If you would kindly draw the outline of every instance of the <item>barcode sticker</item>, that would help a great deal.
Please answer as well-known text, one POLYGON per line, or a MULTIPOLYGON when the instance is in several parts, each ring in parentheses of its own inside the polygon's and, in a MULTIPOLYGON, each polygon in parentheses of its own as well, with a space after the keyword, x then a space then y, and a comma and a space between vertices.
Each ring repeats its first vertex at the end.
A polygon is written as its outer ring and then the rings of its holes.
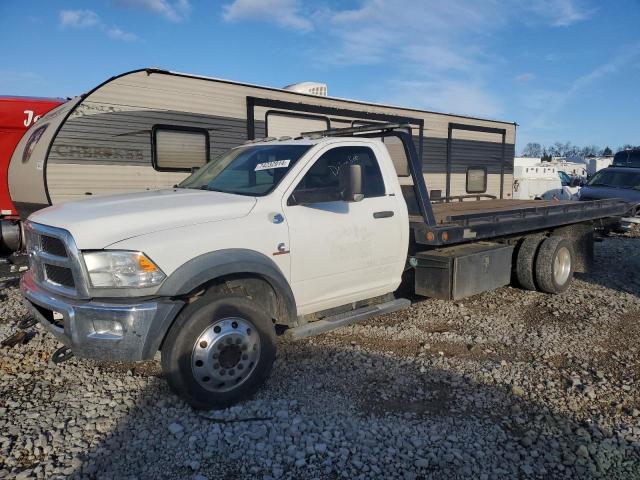
POLYGON ((280 168, 284 168, 288 167, 290 163, 289 159, 285 160, 280 160, 257 164, 255 168, 255 171, 270 169, 280 168))

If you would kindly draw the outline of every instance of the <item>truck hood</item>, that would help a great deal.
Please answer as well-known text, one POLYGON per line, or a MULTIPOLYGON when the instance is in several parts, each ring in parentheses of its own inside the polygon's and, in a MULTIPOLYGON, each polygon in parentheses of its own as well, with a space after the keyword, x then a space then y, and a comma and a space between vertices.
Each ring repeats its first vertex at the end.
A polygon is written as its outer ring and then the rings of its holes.
POLYGON ((30 221, 68 230, 73 236, 79 249, 100 249, 122 240, 154 232, 196 224, 237 218, 248 215, 257 200, 253 197, 209 191, 188 189, 166 189, 161 190, 91 198, 57 205, 36 212, 29 217, 30 221))

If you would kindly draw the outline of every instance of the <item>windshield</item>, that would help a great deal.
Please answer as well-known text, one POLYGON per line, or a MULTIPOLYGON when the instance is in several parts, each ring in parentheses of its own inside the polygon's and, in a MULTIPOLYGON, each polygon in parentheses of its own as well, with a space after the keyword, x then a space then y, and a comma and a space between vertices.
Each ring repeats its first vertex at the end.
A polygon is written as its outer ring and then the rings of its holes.
POLYGON ((634 172, 615 170, 610 170, 607 169, 597 172, 587 185, 592 186, 602 186, 618 188, 632 189, 636 189, 640 190, 640 172, 634 172))
POLYGON ((561 182, 563 186, 569 186, 569 185, 571 182, 571 177, 563 171, 558 171, 558 174, 560 178, 561 182))
POLYGON ((177 187, 184 188, 200 189, 254 196, 263 196, 272 191, 304 153, 308 151, 312 145, 281 145, 253 145, 233 149, 213 160, 180 183, 177 187))

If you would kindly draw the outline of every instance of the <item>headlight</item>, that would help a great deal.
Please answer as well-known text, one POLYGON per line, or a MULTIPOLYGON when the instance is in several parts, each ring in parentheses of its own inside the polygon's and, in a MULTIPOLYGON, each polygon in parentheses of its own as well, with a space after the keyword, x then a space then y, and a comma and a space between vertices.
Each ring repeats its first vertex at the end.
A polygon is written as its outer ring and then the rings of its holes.
POLYGON ((159 285, 166 277, 164 273, 149 259, 142 252, 120 251, 100 251, 83 253, 84 260, 90 277, 92 287, 123 288, 141 288, 159 285))

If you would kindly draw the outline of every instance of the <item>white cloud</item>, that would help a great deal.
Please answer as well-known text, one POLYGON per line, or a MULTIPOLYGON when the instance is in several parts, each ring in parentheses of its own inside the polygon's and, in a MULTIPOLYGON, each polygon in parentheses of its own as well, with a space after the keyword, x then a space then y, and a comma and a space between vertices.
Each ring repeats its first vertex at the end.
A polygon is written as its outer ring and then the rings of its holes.
POLYGON ((435 0, 423 0, 418 8, 408 8, 403 0, 365 0, 359 8, 327 13, 324 19, 328 26, 330 46, 323 46, 328 62, 344 65, 379 65, 390 72, 391 79, 377 100, 384 103, 396 103, 436 110, 486 116, 497 116, 502 110, 501 104, 491 90, 488 79, 491 72, 501 60, 492 56, 489 47, 491 34, 505 23, 506 19, 497 1, 489 1, 479 8, 474 0, 453 0, 446 2, 435 0))
POLYGON ((61 27, 84 28, 95 28, 107 34, 111 39, 128 42, 136 41, 140 39, 136 34, 125 31, 116 26, 108 27, 102 22, 98 14, 89 10, 62 10, 59 15, 61 27))
POLYGON ((118 27, 115 26, 107 30, 107 35, 111 38, 117 40, 128 42, 133 42, 139 40, 139 38, 136 34, 129 32, 124 31, 118 27))
POLYGON ((410 105, 415 108, 422 108, 442 112, 495 118, 503 112, 500 102, 495 96, 488 92, 482 84, 476 84, 465 81, 449 81, 443 78, 424 81, 403 81, 395 82, 392 86, 394 91, 403 92, 398 95, 394 95, 390 100, 393 104, 410 105))
POLYGON ((98 25, 100 22, 99 16, 94 12, 90 10, 62 10, 59 15, 60 23, 63 27, 83 28, 92 27, 98 25))
POLYGON ((550 25, 557 27, 566 27, 588 19, 596 12, 596 9, 585 6, 584 2, 580 0, 532 0, 526 4, 535 14, 548 21, 550 25))
POLYGON ((176 0, 172 2, 167 0, 113 0, 113 3, 119 6, 131 8, 136 8, 160 15, 173 22, 180 22, 188 18, 191 10, 191 6, 189 0, 176 0))
POLYGON ((553 117, 559 113, 568 103, 591 86, 607 77, 615 74, 632 63, 640 59, 640 42, 629 46, 619 48, 619 53, 605 63, 597 67, 586 74, 575 79, 566 90, 555 93, 555 101, 546 104, 544 111, 534 120, 533 124, 534 128, 542 128, 548 121, 548 119, 553 117))
MULTIPOLYGON (((516 24, 523 26, 546 25, 564 27, 590 18, 594 11, 586 5, 587 0, 486 0, 480 3, 475 0, 423 0, 409 4, 404 0, 359 0, 354 8, 352 3, 333 2, 330 7, 317 7, 315 2, 298 0, 236 0, 223 6, 223 18, 228 21, 252 20, 273 23, 294 31, 306 32, 314 30, 323 32, 310 52, 320 67, 330 65, 368 65, 378 67, 384 71, 378 82, 379 92, 373 100, 385 103, 398 103, 422 106, 426 108, 495 117, 503 110, 498 89, 502 88, 504 75, 511 75, 518 83, 527 84, 535 78, 534 74, 526 72, 516 75, 504 59, 495 55, 498 31, 516 24), (402 92, 398 95, 391 94, 399 88, 402 92)), ((558 59, 549 55, 548 61, 558 59)))
POLYGON ((231 22, 247 20, 252 20, 267 21, 278 25, 285 28, 291 28, 298 31, 307 32, 313 29, 313 23, 300 12, 300 3, 296 0, 235 0, 231 3, 223 7, 224 12, 223 17, 225 21, 231 22))

